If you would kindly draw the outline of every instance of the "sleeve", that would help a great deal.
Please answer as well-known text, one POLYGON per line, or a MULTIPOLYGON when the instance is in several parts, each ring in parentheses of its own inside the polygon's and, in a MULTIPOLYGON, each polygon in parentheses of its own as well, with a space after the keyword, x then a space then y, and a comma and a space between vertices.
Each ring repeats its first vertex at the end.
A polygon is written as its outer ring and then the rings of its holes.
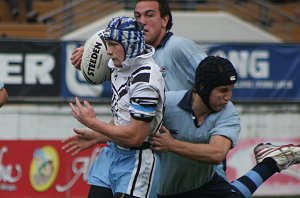
POLYGON ((189 66, 196 68, 200 62, 201 61, 207 56, 206 52, 196 43, 193 41, 192 40, 177 36, 176 39, 172 40, 175 41, 169 44, 171 45, 170 47, 173 51, 172 50, 171 54, 174 54, 174 58, 179 58, 179 59, 183 58, 185 63, 186 62, 187 62, 189 66))
POLYGON ((220 112, 216 120, 215 127, 211 130, 211 135, 220 135, 225 137, 231 140, 232 144, 232 147, 235 147, 240 133, 241 128, 240 125, 240 117, 236 109, 232 103, 228 103, 225 109, 220 112))
POLYGON ((184 88, 185 89, 190 89, 192 86, 194 82, 196 69, 200 62, 207 56, 205 52, 199 46, 199 45, 192 41, 191 40, 179 37, 180 38, 174 41, 176 42, 171 43, 170 49, 171 49, 169 56, 170 58, 171 56, 172 64, 172 68, 176 69, 176 74, 177 80, 178 80, 182 82, 186 82, 190 85, 189 86, 184 88))
POLYGON ((138 120, 142 120, 146 122, 151 122, 156 114, 156 109, 160 99, 160 95, 158 89, 157 89, 152 85, 146 82, 139 82, 131 86, 130 90, 132 91, 130 94, 130 105, 129 110, 131 117, 138 120))

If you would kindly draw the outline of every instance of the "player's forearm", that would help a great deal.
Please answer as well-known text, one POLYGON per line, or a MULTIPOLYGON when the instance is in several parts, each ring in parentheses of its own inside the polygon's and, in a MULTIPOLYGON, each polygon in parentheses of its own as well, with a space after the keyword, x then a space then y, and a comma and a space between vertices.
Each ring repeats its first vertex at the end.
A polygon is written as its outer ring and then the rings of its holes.
POLYGON ((108 137, 96 131, 93 131, 97 134, 95 134, 95 138, 94 141, 95 139, 95 144, 99 144, 109 142, 107 141, 111 141, 111 138, 108 137))
POLYGON ((103 138, 106 137, 108 141, 112 141, 120 145, 127 146, 137 147, 141 145, 146 137, 149 128, 147 123, 144 127, 143 123, 136 124, 136 122, 132 123, 128 125, 121 125, 117 126, 112 124, 108 124, 101 121, 95 119, 92 123, 90 127, 93 130, 97 132, 101 133, 103 138))
POLYGON ((211 164, 220 164, 225 158, 224 153, 221 149, 217 148, 215 148, 215 146, 208 144, 199 144, 191 143, 175 140, 175 145, 177 146, 172 146, 170 150, 170 152, 172 152, 190 159, 211 164))

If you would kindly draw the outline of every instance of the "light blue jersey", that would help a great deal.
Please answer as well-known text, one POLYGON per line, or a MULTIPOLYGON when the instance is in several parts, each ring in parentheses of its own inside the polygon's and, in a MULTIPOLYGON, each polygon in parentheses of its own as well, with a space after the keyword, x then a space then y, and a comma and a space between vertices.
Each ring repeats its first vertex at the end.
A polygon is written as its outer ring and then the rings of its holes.
MULTIPOLYGON (((155 61, 161 68, 164 75, 165 81, 165 87, 166 91, 187 90, 191 89, 193 85, 194 80, 197 66, 207 55, 196 43, 188 39, 178 36, 174 35, 170 32, 168 32, 156 49, 155 53, 153 57, 155 61)), ((228 180, 226 175, 223 164, 217 165, 217 170, 218 174, 226 180, 228 180)))
POLYGON ((196 43, 188 39, 174 35, 169 31, 164 38, 161 43, 156 49, 156 51, 153 57, 155 61, 161 68, 164 74, 165 82, 165 87, 166 91, 185 90, 191 89, 194 81, 197 66, 207 55, 196 43))
POLYGON ((4 83, 0 81, 0 89, 4 88, 4 83))
MULTIPOLYGON (((194 143, 201 143, 208 144, 211 137, 215 135, 218 135, 226 137, 231 140, 233 146, 235 146, 240 132, 240 119, 237 111, 230 101, 220 112, 210 114, 205 120, 203 124, 199 127, 196 126, 194 122, 191 104, 191 91, 183 91, 170 91, 166 93, 166 102, 164 124, 169 130, 174 139, 194 143)), ((210 181, 215 171, 215 165, 198 162, 170 152, 160 152, 161 161, 160 182, 158 190, 158 194, 162 195, 179 194, 177 193, 187 192, 198 188, 210 181)))

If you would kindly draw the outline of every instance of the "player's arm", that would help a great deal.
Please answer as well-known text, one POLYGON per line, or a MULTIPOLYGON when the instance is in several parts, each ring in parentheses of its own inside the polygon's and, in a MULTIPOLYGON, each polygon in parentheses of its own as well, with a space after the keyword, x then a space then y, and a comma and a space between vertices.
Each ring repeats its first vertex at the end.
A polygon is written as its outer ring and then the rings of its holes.
POLYGON ((144 141, 147 137, 150 126, 150 123, 132 118, 130 124, 126 125, 115 125, 107 124, 97 119, 93 121, 90 128, 96 131, 101 131, 101 135, 102 134, 108 137, 115 143, 121 146, 128 147, 137 147, 141 146, 144 141))
POLYGON ((75 107, 71 102, 70 105, 72 112, 73 116, 81 123, 86 126, 92 130, 100 133, 108 138, 112 141, 123 146, 128 146, 137 147, 141 145, 148 134, 149 129, 151 123, 140 120, 134 119, 132 118, 130 125, 121 125, 119 126, 111 124, 106 123, 100 120, 96 119, 96 115, 91 105, 85 100, 83 106, 77 97, 75 99, 75 107))
POLYGON ((166 128, 162 128, 161 133, 157 133, 152 136, 150 141, 153 150, 157 151, 168 152, 172 152, 186 157, 194 160, 208 163, 213 164, 219 164, 225 159, 227 154, 232 146, 231 144, 231 140, 225 137, 217 135, 211 137, 208 144, 194 143, 186 142, 173 139, 169 132, 166 128))
POLYGON ((66 138, 61 141, 63 145, 63 146, 60 148, 73 156, 77 154, 98 144, 99 143, 105 143, 108 139, 108 138, 97 132, 89 130, 90 129, 73 129, 76 134, 76 135, 71 136, 66 138))
MULTIPOLYGON (((67 151, 65 152, 69 153, 73 156, 100 143, 106 143, 107 141, 111 141, 111 139, 95 131, 93 131, 89 129, 77 129, 75 128, 73 129, 76 134, 66 138, 61 141, 63 145, 61 149, 67 151)), ((113 120, 111 120, 110 123, 113 124, 113 120)))
POLYGON ((7 102, 8 98, 8 94, 5 88, 1 88, 3 89, 0 89, 0 108, 7 102))

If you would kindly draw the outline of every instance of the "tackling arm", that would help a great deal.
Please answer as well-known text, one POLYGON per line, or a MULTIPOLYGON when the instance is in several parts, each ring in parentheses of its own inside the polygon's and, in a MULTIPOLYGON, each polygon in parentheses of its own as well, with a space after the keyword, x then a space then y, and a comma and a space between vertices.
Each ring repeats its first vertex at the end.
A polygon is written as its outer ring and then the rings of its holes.
POLYGON ((211 137, 209 144, 197 143, 193 143, 181 141, 173 139, 168 130, 164 126, 161 130, 162 133, 157 133, 152 136, 150 141, 153 150, 157 151, 168 152, 172 152, 185 157, 198 161, 213 164, 220 164, 225 158, 231 147, 231 141, 225 137, 216 135, 211 137))

